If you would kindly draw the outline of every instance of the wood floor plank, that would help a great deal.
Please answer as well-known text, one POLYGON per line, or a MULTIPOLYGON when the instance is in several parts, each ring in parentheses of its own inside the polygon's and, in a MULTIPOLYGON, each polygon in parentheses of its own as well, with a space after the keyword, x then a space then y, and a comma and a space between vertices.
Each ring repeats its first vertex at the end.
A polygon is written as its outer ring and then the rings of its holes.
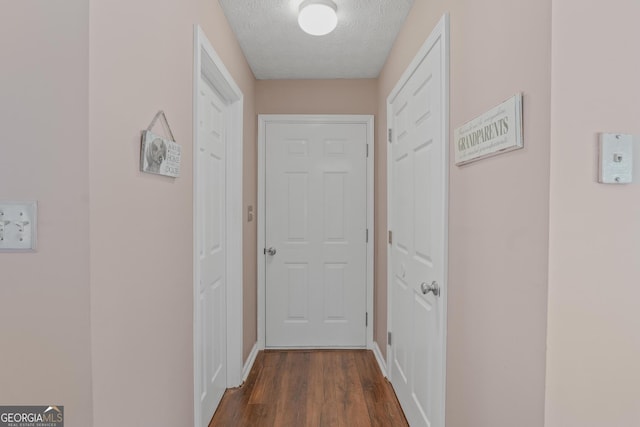
POLYGON ((306 393, 307 400, 306 404, 307 408, 306 427, 322 427, 323 412, 323 405, 319 405, 318 402, 324 403, 325 399, 325 390, 323 378, 324 373, 323 368, 323 358, 321 353, 313 351, 310 355, 308 375, 307 395, 306 393))
POLYGON ((346 377, 343 368, 341 352, 328 352, 324 354, 323 380, 325 391, 325 408, 324 418, 332 420, 327 425, 342 427, 346 427, 347 418, 345 402, 346 377))
POLYGON ((369 357, 359 358, 356 359, 357 369, 361 379, 363 391, 368 409, 371 425, 375 427, 398 426, 407 425, 406 420, 391 386, 389 382, 382 376, 374 356, 370 353, 369 357))
POLYGON ((346 419, 349 420, 352 427, 370 427, 370 418, 362 416, 368 414, 368 410, 359 373, 358 374, 355 358, 361 358, 363 354, 354 355, 353 353, 346 353, 343 359, 343 363, 346 382, 345 395, 345 407, 346 419))
POLYGON ((290 426, 294 427, 304 426, 306 422, 307 398, 306 400, 309 365, 309 352, 289 352, 287 359, 287 368, 281 372, 283 383, 282 391, 278 397, 277 404, 277 410, 275 422, 275 426, 290 426))
MULTIPOLYGON (((285 369, 286 359, 286 353, 261 352, 262 356, 261 363, 257 368, 258 371, 255 386, 251 387, 249 401, 250 404, 261 404, 268 403, 272 398, 272 394, 279 392, 282 382, 279 372, 285 369)), ((256 369, 255 363, 252 372, 256 369)))
POLYGON ((389 382, 382 375, 372 352, 364 350, 294 350, 290 351, 270 350, 260 352, 246 381, 241 388, 227 390, 211 422, 208 427, 366 427, 374 426, 389 427, 404 427, 408 425, 389 382))

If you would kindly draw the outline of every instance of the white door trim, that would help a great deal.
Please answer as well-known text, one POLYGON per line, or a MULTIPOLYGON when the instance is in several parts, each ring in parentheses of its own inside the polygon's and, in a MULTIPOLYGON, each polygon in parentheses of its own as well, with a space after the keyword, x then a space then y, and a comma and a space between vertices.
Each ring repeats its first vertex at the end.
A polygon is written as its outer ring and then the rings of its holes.
POLYGON ((265 305, 266 297, 265 292, 266 274, 264 250, 265 246, 265 185, 266 157, 265 148, 267 123, 359 123, 367 125, 367 143, 368 147, 367 168, 367 217, 366 221, 368 232, 366 267, 366 304, 368 316, 368 323, 366 329, 366 344, 368 349, 373 349, 373 293, 374 227, 374 117, 370 115, 258 115, 258 206, 257 210, 258 226, 258 299, 257 303, 258 313, 258 342, 260 350, 265 348, 265 337, 266 309, 265 305))
MULTIPOLYGON (((442 160, 444 167, 444 187, 443 216, 445 224, 444 243, 444 279, 441 296, 443 303, 443 329, 444 341, 442 358, 443 366, 442 413, 444 422, 446 401, 446 359, 448 272, 448 213, 449 191, 449 84, 450 77, 449 72, 450 42, 449 33, 449 14, 444 14, 436 25, 434 29, 394 87, 387 99, 387 124, 388 128, 393 123, 392 104, 402 89, 439 40, 442 40, 441 63, 442 80, 444 87, 442 94, 442 120, 443 138, 446 148, 442 151, 443 155, 442 160)), ((393 331, 392 318, 392 292, 389 292, 389 285, 393 280, 393 272, 391 262, 391 245, 387 244, 387 331, 393 331)), ((392 173, 392 157, 388 139, 385 134, 386 141, 385 145, 387 156, 387 225, 393 224, 391 205, 388 201, 392 199, 392 173)), ((387 367, 391 359, 392 348, 387 344, 387 367)), ((388 368, 387 372, 391 381, 392 369, 388 368)))
POLYGON ((225 126, 227 130, 226 147, 226 272, 227 284, 226 293, 227 315, 227 387, 235 387, 241 385, 243 364, 242 358, 243 314, 242 293, 243 281, 242 258, 242 190, 243 168, 243 94, 208 40, 201 27, 195 24, 194 29, 193 121, 193 209, 194 217, 193 231, 194 235, 193 259, 194 325, 193 329, 194 353, 194 396, 195 426, 201 426, 199 392, 202 373, 198 371, 196 360, 199 349, 201 333, 197 317, 197 300, 198 292, 196 236, 198 232, 196 218, 195 220, 198 192, 196 186, 197 167, 199 107, 198 98, 201 82, 200 75, 204 77, 227 105, 229 112, 225 126))

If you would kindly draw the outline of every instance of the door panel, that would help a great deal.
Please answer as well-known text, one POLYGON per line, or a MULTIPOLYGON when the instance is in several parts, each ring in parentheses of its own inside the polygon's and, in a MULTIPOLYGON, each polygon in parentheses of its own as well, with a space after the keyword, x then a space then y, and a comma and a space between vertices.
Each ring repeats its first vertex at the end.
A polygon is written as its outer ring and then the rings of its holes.
POLYGON ((207 426, 226 388, 226 317, 225 202, 225 141, 224 122, 225 106, 209 86, 203 80, 199 97, 199 135, 197 151, 197 210, 196 217, 198 233, 197 240, 199 296, 199 318, 202 344, 197 362, 201 368, 201 417, 203 425, 207 426))
POLYGON ((391 183, 389 199, 390 226, 394 234, 390 249, 391 289, 391 324, 393 335, 391 350, 391 380, 410 424, 414 426, 442 427, 444 418, 443 408, 444 372, 444 307, 442 298, 421 287, 437 282, 441 289, 445 285, 445 245, 446 223, 445 213, 446 155, 447 143, 444 139, 443 112, 442 102, 444 91, 441 57, 441 43, 439 39, 391 103, 391 126, 396 135, 389 146, 391 183))
POLYGON ((286 239, 290 242, 307 242, 308 220, 308 208, 309 204, 308 199, 309 195, 308 192, 309 188, 308 173, 292 172, 286 172, 287 186, 287 191, 286 198, 287 204, 286 215, 288 235, 286 239))
POLYGON ((276 252, 272 255, 266 254, 266 346, 271 347, 311 347, 366 346, 365 314, 366 310, 366 154, 367 128, 365 124, 336 123, 268 123, 266 127, 265 224, 267 248, 273 247, 276 252))

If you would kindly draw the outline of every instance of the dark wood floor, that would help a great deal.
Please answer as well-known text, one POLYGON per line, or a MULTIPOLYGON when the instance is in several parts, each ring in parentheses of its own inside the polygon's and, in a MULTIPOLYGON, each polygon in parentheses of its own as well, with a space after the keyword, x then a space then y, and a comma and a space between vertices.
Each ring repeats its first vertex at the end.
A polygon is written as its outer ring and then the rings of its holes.
POLYGON ((330 426, 359 427, 377 426, 382 427, 408 426, 406 420, 390 384, 382 375, 372 352, 365 350, 316 350, 310 351, 270 351, 260 352, 244 385, 240 388, 227 390, 211 422, 209 427, 271 426, 280 427, 326 427, 330 426))

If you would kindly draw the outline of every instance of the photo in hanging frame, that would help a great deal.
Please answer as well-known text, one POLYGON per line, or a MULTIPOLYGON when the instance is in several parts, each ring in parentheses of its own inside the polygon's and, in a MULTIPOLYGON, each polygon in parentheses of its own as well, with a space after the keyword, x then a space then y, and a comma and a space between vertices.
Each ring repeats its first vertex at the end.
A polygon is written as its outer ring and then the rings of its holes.
POLYGON ((140 167, 142 172, 172 177, 178 177, 180 172, 181 150, 181 145, 153 133, 150 131, 146 130, 142 132, 140 167))

